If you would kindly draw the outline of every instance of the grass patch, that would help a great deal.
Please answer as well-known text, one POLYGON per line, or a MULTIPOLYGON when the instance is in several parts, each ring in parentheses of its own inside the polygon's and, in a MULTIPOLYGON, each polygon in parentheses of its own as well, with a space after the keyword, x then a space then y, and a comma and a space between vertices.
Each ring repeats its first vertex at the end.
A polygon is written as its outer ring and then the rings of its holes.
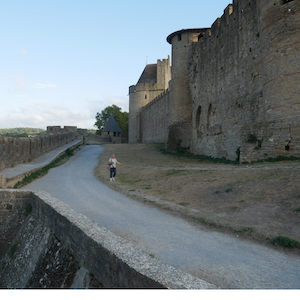
POLYGON ((187 202, 182 202, 180 203, 179 204, 179 205, 184 206, 188 206, 190 204, 187 202))
MULTIPOLYGON (((165 144, 156 144, 156 145, 158 149, 162 154, 171 155, 177 157, 185 157, 197 160, 197 161, 202 162, 218 163, 225 164, 240 164, 239 157, 240 159, 240 147, 236 149, 237 158, 235 161, 229 160, 224 157, 220 158, 215 158, 210 156, 202 155, 195 155, 188 152, 186 152, 182 153, 182 152, 179 153, 167 152, 165 144)), ((241 164, 252 164, 264 162, 268 162, 291 161, 300 161, 300 157, 292 156, 286 156, 280 155, 276 157, 271 157, 263 159, 256 161, 248 162, 244 162, 241 164)), ((253 134, 249 134, 248 137, 247 142, 250 143, 256 143, 257 141, 257 146, 255 147, 255 151, 261 148, 262 144, 262 140, 260 140, 253 134)))
POLYGON ((119 182, 123 183, 124 184, 132 184, 137 183, 143 181, 142 179, 133 180, 130 178, 132 178, 130 174, 125 174, 120 173, 119 175, 118 173, 118 178, 119 182))
POLYGON ((184 170, 173 169, 168 171, 165 173, 165 176, 171 176, 178 175, 182 175, 186 174, 186 172, 188 171, 184 170))
POLYGON ((296 209, 295 208, 294 212, 300 212, 300 207, 296 209))
POLYGON ((233 189, 232 188, 226 189, 225 193, 226 192, 227 193, 232 192, 233 189))
POLYGON ((273 238, 270 240, 273 245, 278 245, 289 248, 300 248, 300 242, 295 240, 288 237, 282 236, 278 236, 274 238, 273 238))
POLYGON ((280 155, 276 157, 271 157, 264 159, 264 161, 269 162, 287 161, 296 161, 300 160, 300 157, 290 156, 284 156, 280 155))
POLYGON ((252 227, 245 227, 241 229, 240 232, 243 233, 251 233, 255 231, 252 227))
POLYGON ((224 157, 220 158, 215 158, 210 156, 202 155, 197 155, 187 152, 187 149, 184 149, 184 151, 179 151, 174 153, 172 152, 168 152, 166 149, 166 148, 165 144, 156 144, 157 147, 159 151, 163 154, 169 155, 177 157, 185 157, 197 160, 197 161, 202 162, 220 163, 225 164, 239 164, 239 160, 233 161, 229 160, 224 157))
MULTIPOLYGON (((64 152, 64 153, 52 162, 46 166, 30 174, 25 176, 22 181, 18 181, 15 185, 14 188, 17 189, 22 187, 41 177, 46 175, 50 169, 58 166, 62 164, 62 161, 74 155, 74 150, 69 148, 64 152)), ((79 146, 75 147, 78 148, 79 146)))

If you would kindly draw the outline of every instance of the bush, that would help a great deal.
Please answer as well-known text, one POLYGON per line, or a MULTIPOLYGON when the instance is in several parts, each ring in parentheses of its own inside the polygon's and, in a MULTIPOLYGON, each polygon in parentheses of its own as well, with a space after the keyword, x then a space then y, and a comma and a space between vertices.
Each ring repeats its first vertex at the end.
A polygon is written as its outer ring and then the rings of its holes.
POLYGON ((300 242, 295 240, 288 237, 280 236, 274 237, 276 238, 271 239, 271 243, 275 245, 278 245, 283 246, 289 248, 300 248, 300 242))

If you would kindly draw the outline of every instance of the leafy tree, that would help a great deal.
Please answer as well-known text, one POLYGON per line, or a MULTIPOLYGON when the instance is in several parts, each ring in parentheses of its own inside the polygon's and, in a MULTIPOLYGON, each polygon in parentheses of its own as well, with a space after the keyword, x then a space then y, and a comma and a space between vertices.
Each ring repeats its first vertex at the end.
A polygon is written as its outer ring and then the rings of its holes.
POLYGON ((112 114, 123 133, 128 133, 128 125, 129 113, 127 112, 121 112, 121 108, 115 105, 114 105, 106 107, 103 111, 102 109, 101 113, 97 112, 96 117, 96 121, 94 125, 94 126, 98 128, 97 133, 97 134, 101 134, 102 130, 106 124, 111 114, 112 114))

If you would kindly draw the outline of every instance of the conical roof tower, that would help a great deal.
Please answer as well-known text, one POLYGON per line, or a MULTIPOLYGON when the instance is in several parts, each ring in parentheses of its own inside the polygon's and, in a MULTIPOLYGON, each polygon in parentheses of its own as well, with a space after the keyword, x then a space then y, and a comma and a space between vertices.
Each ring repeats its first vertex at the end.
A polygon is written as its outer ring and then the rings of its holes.
POLYGON ((112 115, 113 114, 111 114, 105 126, 102 131, 105 132, 115 132, 122 133, 122 131, 116 121, 112 115))

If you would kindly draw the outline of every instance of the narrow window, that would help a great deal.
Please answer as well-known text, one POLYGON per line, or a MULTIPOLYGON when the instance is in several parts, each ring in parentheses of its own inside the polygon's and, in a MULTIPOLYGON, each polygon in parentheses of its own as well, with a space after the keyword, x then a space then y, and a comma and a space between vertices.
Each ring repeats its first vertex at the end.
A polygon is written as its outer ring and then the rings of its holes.
POLYGON ((147 99, 147 95, 145 95, 145 99, 147 99))
POLYGON ((197 110, 196 117, 196 128, 198 129, 200 125, 201 110, 201 106, 199 106, 197 110))
POLYGON ((210 125, 210 120, 212 108, 212 105, 210 104, 208 109, 207 120, 207 127, 211 126, 210 125))

